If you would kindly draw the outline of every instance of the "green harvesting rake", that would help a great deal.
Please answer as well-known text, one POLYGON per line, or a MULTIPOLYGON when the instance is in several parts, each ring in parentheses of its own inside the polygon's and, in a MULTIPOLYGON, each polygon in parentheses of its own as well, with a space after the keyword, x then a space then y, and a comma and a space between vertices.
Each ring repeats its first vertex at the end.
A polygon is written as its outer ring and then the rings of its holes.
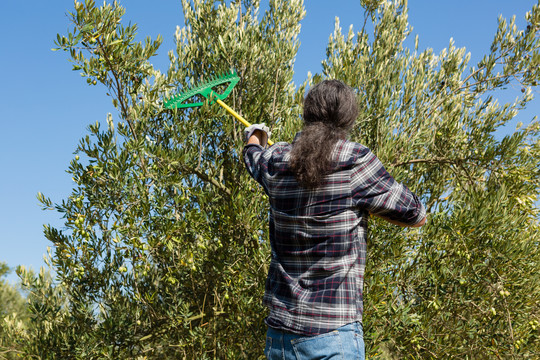
MULTIPOLYGON (((173 109, 193 107, 198 107, 203 105, 205 101, 193 102, 189 102, 202 96, 210 101, 210 104, 216 102, 244 125, 248 127, 252 125, 222 101, 227 97, 240 79, 235 71, 231 71, 230 73, 215 77, 211 80, 195 87, 183 93, 175 95, 168 99, 164 103, 164 107, 168 109, 173 109), (220 94, 216 90, 226 84, 228 84, 227 88, 220 94)), ((268 145, 273 145, 272 141, 268 139, 268 145)))

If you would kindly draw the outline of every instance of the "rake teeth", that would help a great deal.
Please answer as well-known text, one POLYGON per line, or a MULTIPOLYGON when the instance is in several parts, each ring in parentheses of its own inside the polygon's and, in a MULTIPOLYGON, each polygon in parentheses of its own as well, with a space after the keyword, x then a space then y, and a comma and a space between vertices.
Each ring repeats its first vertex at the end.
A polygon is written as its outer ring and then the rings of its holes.
POLYGON ((237 73, 233 70, 230 71, 219 76, 215 75, 211 76, 209 80, 205 82, 204 81, 200 82, 195 86, 180 94, 174 95, 164 101, 164 107, 168 109, 192 107, 202 106, 204 102, 183 103, 187 100, 197 95, 200 95, 210 100, 212 104, 215 100, 214 97, 222 100, 227 97, 239 80, 237 73), (229 84, 222 94, 215 93, 212 89, 217 86, 227 84, 229 84))

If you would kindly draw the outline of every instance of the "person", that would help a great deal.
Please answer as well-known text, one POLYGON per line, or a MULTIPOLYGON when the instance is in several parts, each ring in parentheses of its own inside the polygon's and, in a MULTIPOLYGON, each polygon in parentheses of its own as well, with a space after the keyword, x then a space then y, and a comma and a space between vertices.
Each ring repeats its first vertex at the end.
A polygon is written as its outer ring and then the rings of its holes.
POLYGON ((325 80, 312 87, 304 99, 303 128, 291 143, 279 142, 266 149, 269 132, 265 124, 255 124, 246 129, 247 143, 242 151, 247 172, 261 185, 268 196, 270 205, 269 234, 271 249, 271 260, 267 277, 263 302, 270 310, 265 322, 268 328, 264 353, 268 359, 365 359, 362 323, 363 303, 363 281, 366 258, 366 239, 369 214, 380 217, 399 226, 420 227, 427 221, 425 208, 414 193, 393 179, 369 148, 346 139, 358 116, 356 97, 353 89, 339 80, 325 80))

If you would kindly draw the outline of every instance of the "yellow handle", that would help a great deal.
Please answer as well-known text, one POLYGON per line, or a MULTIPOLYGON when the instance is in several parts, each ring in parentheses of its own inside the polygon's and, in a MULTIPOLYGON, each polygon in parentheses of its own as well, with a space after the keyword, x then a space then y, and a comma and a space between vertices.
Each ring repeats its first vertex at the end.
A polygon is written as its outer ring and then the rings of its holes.
MULTIPOLYGON (((231 108, 218 98, 216 98, 216 102, 226 110, 244 125, 248 127, 252 125, 248 122, 231 108)), ((269 138, 268 141, 268 145, 270 146, 274 144, 269 138)))

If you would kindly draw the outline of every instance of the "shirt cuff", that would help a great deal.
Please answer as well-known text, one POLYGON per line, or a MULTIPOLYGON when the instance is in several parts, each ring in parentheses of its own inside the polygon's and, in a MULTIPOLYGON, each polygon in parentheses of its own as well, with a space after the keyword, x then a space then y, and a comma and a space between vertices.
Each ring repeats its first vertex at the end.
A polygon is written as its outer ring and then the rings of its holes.
POLYGON ((411 225, 413 226, 416 225, 422 221, 426 216, 427 213, 426 212, 425 206, 419 201, 420 208, 417 215, 415 222, 411 225))

